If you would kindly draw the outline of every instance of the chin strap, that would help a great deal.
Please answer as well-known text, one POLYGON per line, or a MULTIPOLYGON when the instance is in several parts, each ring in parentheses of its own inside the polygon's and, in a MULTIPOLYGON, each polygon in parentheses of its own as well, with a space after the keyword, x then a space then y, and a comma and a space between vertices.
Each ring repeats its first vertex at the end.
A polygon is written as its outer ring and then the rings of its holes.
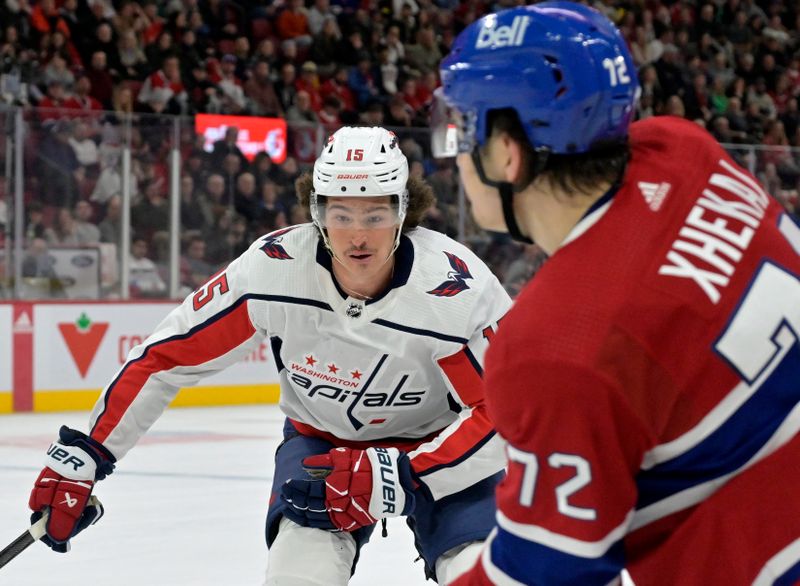
POLYGON ((533 244, 533 240, 522 234, 515 216, 513 206, 513 195, 528 186, 543 170, 549 155, 549 149, 537 149, 530 180, 527 185, 515 186, 509 182, 503 181, 495 181, 488 178, 485 173, 479 151, 480 147, 476 145, 471 154, 472 159, 481 182, 488 186, 498 189, 505 223, 509 234, 513 240, 526 244, 533 244))

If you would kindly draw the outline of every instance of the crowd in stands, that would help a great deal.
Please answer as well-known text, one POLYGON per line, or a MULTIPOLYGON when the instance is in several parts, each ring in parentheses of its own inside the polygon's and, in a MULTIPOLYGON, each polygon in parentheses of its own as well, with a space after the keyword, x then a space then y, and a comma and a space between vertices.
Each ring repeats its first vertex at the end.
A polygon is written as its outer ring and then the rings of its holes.
MULTIPOLYGON (((43 247, 120 241, 120 143, 132 144, 133 254, 141 281, 132 278, 134 294, 164 295, 168 243, 169 150, 172 122, 156 115, 210 113, 283 117, 296 128, 323 126, 327 131, 343 124, 383 125, 397 130, 414 174, 424 175, 436 190, 437 205, 429 211, 426 225, 457 236, 458 182, 452 163, 430 159, 426 138, 427 106, 439 82, 437 68, 459 31, 485 13, 521 3, 512 0, 456 2, 452 0, 291 0, 268 2, 249 0, 0 0, 0 104, 37 107, 25 112, 37 143, 27 154, 33 171, 26 180, 29 201, 27 235, 40 257, 43 247), (129 132, 124 123, 131 115, 137 120, 129 132)), ((761 145, 754 158, 750 147, 735 152, 741 163, 753 171, 793 214, 798 212, 800 125, 800 13, 797 3, 771 0, 595 0, 590 3, 617 22, 637 62, 642 89, 637 118, 668 114, 694 119, 725 145, 761 145)), ((263 152, 250 161, 237 147, 235 127, 207 153, 187 123, 181 136, 182 172, 180 179, 182 240, 181 283, 189 291, 247 246, 250 239, 264 232, 307 219, 294 197, 293 181, 313 161, 315 144, 298 132, 289 157, 278 166, 263 152)), ((518 246, 501 236, 486 237, 467 220, 467 241, 493 266, 513 294, 543 260, 540 250, 531 246, 520 256, 518 246)), ((30 261, 32 272, 42 263, 30 261)))

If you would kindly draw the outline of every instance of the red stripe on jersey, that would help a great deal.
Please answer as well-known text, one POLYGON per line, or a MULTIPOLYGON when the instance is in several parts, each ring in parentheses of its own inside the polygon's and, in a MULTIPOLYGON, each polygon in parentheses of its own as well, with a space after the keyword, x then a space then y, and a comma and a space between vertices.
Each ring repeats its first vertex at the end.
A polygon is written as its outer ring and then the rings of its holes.
POLYGON ((164 342, 157 342, 145 349, 142 357, 128 364, 106 394, 105 409, 97 421, 91 434, 92 438, 102 443, 116 427, 149 378, 155 373, 171 369, 176 366, 194 366, 207 362, 232 350, 247 340, 256 332, 249 318, 247 302, 243 302, 228 314, 199 329, 188 337, 180 337, 164 342))
POLYGON ((426 452, 415 455, 411 461, 412 467, 417 474, 423 474, 428 469, 460 460, 486 439, 494 430, 493 425, 489 419, 486 409, 482 403, 473 407, 470 417, 462 421, 458 429, 448 437, 433 452, 426 452))
POLYGON ((481 373, 477 370, 467 346, 457 353, 439 360, 438 364, 449 380, 462 402, 468 406, 479 402, 483 399, 483 384, 481 373))

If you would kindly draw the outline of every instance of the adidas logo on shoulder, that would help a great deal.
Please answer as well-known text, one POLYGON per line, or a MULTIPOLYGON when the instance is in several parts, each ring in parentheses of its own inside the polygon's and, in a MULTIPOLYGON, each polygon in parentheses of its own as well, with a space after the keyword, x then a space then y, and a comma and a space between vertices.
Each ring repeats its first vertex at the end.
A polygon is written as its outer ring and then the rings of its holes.
POLYGON ((666 182, 657 183, 643 182, 639 182, 638 187, 649 208, 656 213, 660 209, 671 188, 671 184, 666 182))

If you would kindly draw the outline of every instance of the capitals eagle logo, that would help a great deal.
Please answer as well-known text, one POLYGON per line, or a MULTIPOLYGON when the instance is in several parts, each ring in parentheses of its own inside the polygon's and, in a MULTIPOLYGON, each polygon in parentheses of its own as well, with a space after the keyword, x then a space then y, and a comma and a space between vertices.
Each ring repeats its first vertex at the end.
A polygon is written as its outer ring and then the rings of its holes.
POLYGON ((279 260, 289 260, 294 259, 286 251, 280 243, 283 235, 292 230, 294 226, 271 233, 264 238, 264 245, 260 248, 268 257, 279 260))
POLYGON ((447 257, 453 270, 448 273, 447 280, 427 293, 437 296, 444 297, 452 297, 465 290, 470 288, 464 280, 473 278, 465 262, 455 255, 447 251, 443 251, 447 257))

